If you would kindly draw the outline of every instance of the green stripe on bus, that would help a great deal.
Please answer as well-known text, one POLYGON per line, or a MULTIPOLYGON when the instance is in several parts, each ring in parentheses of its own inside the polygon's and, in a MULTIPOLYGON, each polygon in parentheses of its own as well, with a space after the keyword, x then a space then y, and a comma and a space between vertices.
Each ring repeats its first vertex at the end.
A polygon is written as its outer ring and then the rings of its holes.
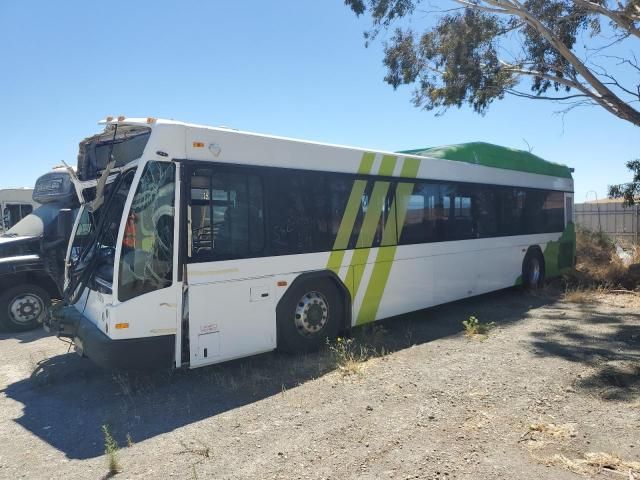
POLYGON ((375 154, 371 152, 364 153, 357 173, 365 175, 370 173, 375 159, 375 154))
POLYGON ((345 283, 350 292, 352 300, 355 299, 355 295, 357 294, 362 278, 364 268, 360 269, 355 267, 362 265, 365 265, 368 259, 370 249, 367 248, 354 250, 348 271, 345 279, 345 283))
MULTIPOLYGON (((356 245, 356 249, 353 254, 345 281, 353 300, 358 293, 364 270, 361 266, 366 265, 369 257, 370 249, 373 243, 389 188, 391 182, 375 182, 367 207, 356 245)), ((388 176, 392 175, 397 162, 397 157, 386 155, 382 158, 378 174, 388 176)))
MULTIPOLYGON (((373 191, 369 200, 365 216, 357 243, 355 248, 367 248, 372 246, 376 231, 388 192, 390 182, 375 182, 373 191)), ((397 160, 396 156, 384 155, 377 175, 391 176, 396 166, 397 160)))
POLYGON ((378 224, 382 213, 382 208, 391 182, 375 182, 374 186, 360 231, 356 245, 356 249, 353 254, 348 273, 345 282, 348 288, 352 284, 351 291, 352 299, 354 299, 358 292, 364 268, 358 268, 357 266, 366 264, 369 256, 371 246, 372 246, 378 224))
POLYGON ((341 267, 344 256, 344 250, 339 251, 332 251, 329 258, 327 265, 327 269, 332 270, 338 276, 341 267))
POLYGON ((420 159, 410 158, 405 158, 401 171, 400 176, 410 178, 416 178, 419 170, 420 164, 420 159))
MULTIPOLYGON (((338 274, 341 267, 344 256, 344 251, 348 246, 355 222, 361 203, 361 199, 367 184, 366 180, 355 180, 344 212, 341 221, 334 243, 333 250, 330 256, 326 267, 338 274)), ((359 174, 369 174, 373 165, 375 153, 367 152, 363 154, 358 171, 359 174)))
POLYGON ((372 274, 363 299, 362 305, 358 314, 356 325, 358 325, 375 320, 377 312, 389 275, 397 247, 394 246, 379 248, 372 274))
POLYGON ((413 184, 409 183, 399 183, 396 188, 396 195, 395 199, 397 215, 397 222, 398 228, 397 239, 399 239, 402 232, 411 195, 413 191, 413 184))
MULTIPOLYGON (((379 248, 369 282, 367 286, 361 307, 356 320, 357 325, 374 321, 386 286, 397 248, 397 245, 379 248)), ((390 243, 392 238, 396 243, 400 236, 404 225, 410 197, 413 190, 413 183, 399 183, 396 189, 396 193, 392 207, 392 213, 388 219, 383 232, 383 244, 390 243), (397 211, 397 220, 394 214, 397 211), (396 225, 398 230, 396 235, 396 225)), ((402 177, 416 178, 420 164, 419 159, 405 159, 401 172, 402 177)))
POLYGON ((378 175, 385 176, 392 176, 394 170, 397 162, 397 157, 388 155, 384 155, 382 159, 378 175))
POLYGON ((395 198, 392 204, 390 213, 388 217, 384 228, 382 237, 381 246, 385 246, 394 245, 397 243, 396 230, 396 203, 395 198))
POLYGON ((333 247, 334 250, 345 250, 348 246, 349 242, 357 215, 359 211, 361 203, 361 199, 367 185, 367 181, 363 180, 355 180, 354 184, 343 215, 333 247))
POLYGON ((390 182, 375 182, 374 187, 369 200, 364 218, 356 245, 356 248, 368 248, 372 246, 375 235, 380 219, 385 200, 390 186, 390 182))

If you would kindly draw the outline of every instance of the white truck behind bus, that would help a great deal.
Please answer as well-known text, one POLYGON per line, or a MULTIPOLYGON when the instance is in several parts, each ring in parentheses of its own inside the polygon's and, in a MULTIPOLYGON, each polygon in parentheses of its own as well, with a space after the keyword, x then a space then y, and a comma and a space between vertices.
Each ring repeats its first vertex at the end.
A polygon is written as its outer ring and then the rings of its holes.
POLYGON ((32 199, 33 188, 8 188, 6 189, 0 189, 0 210, 1 214, 0 221, 0 233, 8 230, 34 210, 39 204, 32 199))

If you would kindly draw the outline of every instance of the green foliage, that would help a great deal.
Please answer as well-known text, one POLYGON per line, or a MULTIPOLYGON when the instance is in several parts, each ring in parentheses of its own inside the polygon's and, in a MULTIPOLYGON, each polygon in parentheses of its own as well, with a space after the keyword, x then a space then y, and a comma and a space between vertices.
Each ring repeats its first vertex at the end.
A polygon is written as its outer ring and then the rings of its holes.
POLYGON ((473 10, 467 9, 462 13, 444 15, 436 27, 418 38, 411 30, 403 31, 397 28, 390 44, 386 44, 384 63, 387 68, 386 82, 396 88, 402 84, 418 83, 419 87, 414 92, 413 103, 428 110, 436 108, 460 107, 464 103, 468 103, 478 112, 483 113, 494 99, 503 97, 507 89, 513 86, 513 75, 506 74, 500 67, 495 37, 507 28, 506 24, 495 17, 473 10))
POLYGON ((475 316, 471 316, 466 320, 462 321, 465 330, 465 334, 470 337, 477 336, 485 336, 491 329, 495 327, 495 322, 487 323, 481 323, 475 316))
POLYGON ((437 10, 437 6, 418 0, 344 0, 356 15, 370 14, 373 28, 365 33, 367 45, 382 30, 401 20, 414 24, 422 22, 428 27, 418 34, 410 28, 397 28, 385 46, 383 62, 387 69, 385 81, 395 88, 404 85, 415 85, 413 101, 416 106, 441 113, 451 107, 469 106, 482 115, 492 102, 509 94, 527 98, 570 101, 572 106, 599 105, 614 115, 640 126, 640 112, 634 106, 640 99, 640 81, 632 80, 625 85, 615 77, 637 78, 640 67, 635 56, 629 52, 627 58, 611 58, 607 49, 615 47, 618 55, 622 42, 640 39, 640 12, 637 0, 604 0, 597 2, 585 0, 527 0, 521 3, 510 0, 453 0, 453 8, 437 10), (525 78, 530 91, 517 90, 525 78), (608 27, 603 31, 603 21, 608 27))
POLYGON ((639 201, 640 197, 640 159, 627 161, 626 166, 632 173, 632 181, 626 184, 614 185, 609 186, 609 196, 612 198, 623 198, 625 205, 630 206, 639 201))
POLYGON ((107 456, 107 458, 109 473, 112 476, 118 473, 122 470, 118 458, 118 451, 119 449, 118 444, 111 434, 108 425, 102 425, 101 429, 102 429, 104 435, 105 453, 107 456))

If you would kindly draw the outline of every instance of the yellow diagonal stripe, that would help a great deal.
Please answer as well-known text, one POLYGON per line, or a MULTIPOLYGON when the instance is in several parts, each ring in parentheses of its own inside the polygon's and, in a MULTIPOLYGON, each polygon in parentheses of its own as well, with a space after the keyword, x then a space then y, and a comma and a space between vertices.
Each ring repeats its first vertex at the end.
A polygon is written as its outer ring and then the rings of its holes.
POLYGON ((366 264, 369 256, 370 248, 373 242, 384 203, 391 182, 376 182, 371 195, 360 231, 356 245, 356 249, 353 254, 345 282, 351 293, 352 299, 355 298, 359 288, 362 275, 362 271, 358 266, 366 264))
MULTIPOLYGON (((331 253, 326 267, 338 274, 344 258, 344 251, 348 246, 358 212, 360 208, 361 201, 367 182, 364 180, 355 180, 347 204, 345 208, 334 244, 332 253, 331 253)), ((367 152, 363 154, 358 171, 359 174, 369 174, 373 165, 375 154, 367 152)))
MULTIPOLYGON (((399 183, 396 188, 396 193, 392 207, 392 213, 388 219, 383 232, 383 245, 393 240, 394 246, 381 247, 378 251, 370 279, 366 289, 362 304, 356 320, 356 325, 374 321, 386 286, 397 248, 396 244, 401 234, 406 216, 409 201, 413 188, 413 183, 399 183), (393 216, 397 211, 397 221, 393 216)), ((407 178, 416 178, 420 165, 420 159, 405 159, 401 171, 401 176, 407 178)))
MULTIPOLYGON (((366 265, 375 236, 389 188, 390 182, 383 181, 375 183, 369 200, 356 245, 356 249, 353 254, 345 282, 351 293, 352 299, 357 295, 360 285, 364 268, 359 266, 366 265)), ((386 155, 382 157, 378 175, 391 176, 395 168, 397 161, 397 156, 386 155)))
POLYGON ((375 182, 373 190, 370 197, 365 215, 356 245, 356 248, 367 248, 372 246, 376 231, 382 212, 390 184, 390 182, 375 182))
POLYGON ((385 176, 392 176, 394 170, 397 162, 397 157, 388 155, 384 155, 381 162, 381 165, 379 169, 378 175, 385 176))

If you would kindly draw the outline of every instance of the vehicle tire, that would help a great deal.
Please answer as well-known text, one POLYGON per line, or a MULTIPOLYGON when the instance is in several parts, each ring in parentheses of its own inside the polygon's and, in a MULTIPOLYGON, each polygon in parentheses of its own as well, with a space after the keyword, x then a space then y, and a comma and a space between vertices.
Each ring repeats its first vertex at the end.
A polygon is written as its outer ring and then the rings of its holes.
POLYGON ((0 329, 14 332, 31 330, 37 328, 43 321, 50 307, 51 301, 50 296, 45 290, 38 286, 33 284, 23 284, 8 289, 0 295, 0 329))
POLYGON ((545 276, 545 265, 544 258, 539 249, 532 248, 527 253, 523 261, 522 274, 522 283, 525 289, 530 290, 535 290, 543 287, 545 276))
POLYGON ((325 344, 327 339, 336 337, 343 323, 344 309, 344 301, 338 289, 330 279, 326 278, 305 280, 292 286, 280 303, 277 310, 277 348, 281 351, 291 353, 309 352, 317 350, 325 344))

